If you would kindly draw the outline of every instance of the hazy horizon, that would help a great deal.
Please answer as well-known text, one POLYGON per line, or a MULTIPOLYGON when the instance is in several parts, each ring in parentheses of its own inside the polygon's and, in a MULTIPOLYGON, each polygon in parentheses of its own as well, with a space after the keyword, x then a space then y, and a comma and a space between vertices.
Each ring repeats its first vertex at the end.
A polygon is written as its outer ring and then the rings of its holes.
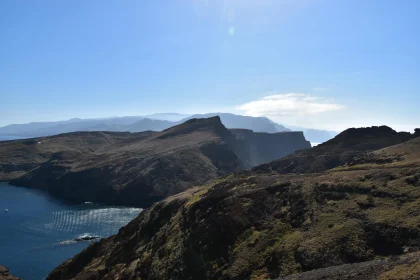
POLYGON ((337 131, 352 127, 387 125, 397 130, 410 131, 420 126, 420 78, 419 56, 420 42, 418 35, 420 1, 410 0, 399 2, 389 0, 383 1, 288 0, 240 1, 227 0, 155 1, 87 1, 77 0, 69 2, 45 0, 36 2, 4 1, 0 2, 2 50, 0 54, 0 126, 19 123, 66 120, 74 118, 104 118, 112 116, 149 115, 158 112, 177 112, 187 114, 223 112, 252 116, 265 116, 280 124, 337 131))
MULTIPOLYGON (((161 112, 163 113, 154 113, 147 115, 125 116, 116 116, 92 118, 82 118, 76 117, 68 119, 63 119, 44 121, 33 121, 33 123, 50 122, 62 122, 74 120, 104 120, 116 118, 137 117, 142 117, 152 119, 161 120, 165 120, 173 122, 176 122, 188 117, 197 114, 186 114, 173 112, 169 113, 161 112), (153 115, 163 115, 165 114, 178 114, 180 118, 173 119, 171 120, 167 118, 158 117, 160 118, 154 118, 153 115)), ((323 129, 319 127, 312 127, 296 125, 285 123, 276 122, 276 121, 268 117, 265 117, 272 121, 292 130, 297 130, 294 128, 302 128, 309 129, 322 130, 339 133, 349 128, 355 128, 375 126, 380 126, 384 125, 388 126, 397 131, 404 131, 408 132, 413 133, 415 128, 420 128, 417 126, 393 126, 386 124, 359 125, 351 126, 336 130, 332 129, 323 129)), ((9 125, 14 125, 27 124, 29 123, 14 123, 3 126, 0 126, 0 128, 5 127, 9 125)), ((214 113, 218 113, 222 114, 227 112, 208 112, 201 114, 214 113)), ((266 116, 262 116, 260 117, 264 117, 266 116)))

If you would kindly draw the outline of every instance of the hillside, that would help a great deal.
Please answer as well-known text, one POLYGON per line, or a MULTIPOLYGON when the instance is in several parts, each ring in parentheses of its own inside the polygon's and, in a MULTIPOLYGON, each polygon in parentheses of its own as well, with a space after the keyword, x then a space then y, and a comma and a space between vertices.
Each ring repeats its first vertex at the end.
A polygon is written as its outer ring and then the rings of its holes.
MULTIPOLYGON (((376 127, 369 129, 356 129, 345 132, 350 139, 339 136, 332 142, 321 147, 328 156, 334 151, 343 151, 344 147, 349 147, 358 152, 359 162, 355 165, 346 164, 324 172, 301 174, 281 174, 262 168, 229 175, 212 181, 200 187, 193 188, 157 203, 120 230, 118 234, 91 245, 85 250, 55 269, 47 279, 258 279, 273 279, 312 270, 299 279, 335 279, 346 274, 348 279, 360 279, 349 273, 350 267, 332 267, 352 263, 366 262, 385 257, 420 251, 420 137, 403 142, 405 138, 386 129, 376 127), (401 141, 396 145, 370 152, 376 146, 383 146, 401 141), (315 278, 316 275, 329 275, 337 278, 315 278), (311 271, 327 267, 332 268, 320 271, 311 271)), ((386 279, 393 274, 398 280, 401 275, 415 275, 418 270, 418 258, 407 254, 407 262, 391 261, 389 266, 371 264, 370 279, 386 279)), ((363 273, 361 263, 357 272, 363 273)))
POLYGON ((251 164, 253 166, 279 159, 291 154, 291 151, 295 151, 308 148, 311 148, 311 144, 306 140, 302 132, 294 131, 296 132, 280 132, 271 134, 262 132, 255 132, 245 129, 230 129, 231 132, 239 139, 243 141, 246 147, 246 152, 248 160, 251 164))
POLYGON ((379 149, 406 141, 414 137, 410 133, 404 132, 398 132, 386 126, 375 126, 363 128, 351 128, 344 131, 332 139, 311 149, 299 151, 281 159, 259 166, 254 169, 257 172, 266 172, 270 171, 280 173, 308 173, 319 172, 327 170, 346 163, 350 161, 362 153, 379 149))
POLYGON ((417 252, 393 257, 358 263, 335 266, 297 274, 294 274, 283 278, 279 278, 279 280, 321 280, 325 279, 332 280, 340 280, 344 279, 351 280, 418 280, 420 277, 420 252, 417 252))
MULTIPOLYGON (((245 141, 236 139, 235 135, 223 126, 218 117, 206 119, 193 119, 160 132, 144 132, 138 133, 118 132, 79 132, 32 139, 0 142, 0 181, 8 181, 14 185, 42 189, 60 198, 75 202, 92 201, 123 205, 133 205, 145 207, 168 196, 181 192, 193 186, 232 172, 257 165, 249 155, 250 148, 245 141)), ((302 144, 291 147, 284 141, 278 143, 279 155, 292 153, 297 149, 310 147, 309 143, 303 139, 303 135, 296 135, 287 140, 302 144)), ((277 136, 266 134, 265 138, 270 139, 277 136)), ((264 161, 272 160, 271 156, 264 161)))

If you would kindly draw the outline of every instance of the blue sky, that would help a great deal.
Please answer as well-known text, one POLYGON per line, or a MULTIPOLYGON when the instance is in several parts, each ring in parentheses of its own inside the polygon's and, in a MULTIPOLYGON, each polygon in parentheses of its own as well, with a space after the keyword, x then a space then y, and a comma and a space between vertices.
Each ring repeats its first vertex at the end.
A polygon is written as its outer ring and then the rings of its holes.
POLYGON ((417 14, 420 9, 420 1, 358 0, 226 0, 110 1, 102 0, 42 1, 0 0, 0 126, 15 123, 69 119, 75 117, 85 118, 150 114, 160 112, 201 113, 218 111, 269 117, 279 123, 338 130, 348 127, 386 124, 402 130, 420 127, 420 41, 419 37, 420 19, 417 14))

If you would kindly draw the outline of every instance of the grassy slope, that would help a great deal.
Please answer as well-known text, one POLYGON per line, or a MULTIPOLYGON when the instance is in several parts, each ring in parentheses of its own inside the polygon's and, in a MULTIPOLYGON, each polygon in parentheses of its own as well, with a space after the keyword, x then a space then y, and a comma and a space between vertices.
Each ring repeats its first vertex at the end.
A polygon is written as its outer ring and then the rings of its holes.
POLYGON ((234 137, 221 123, 219 118, 192 120, 159 133, 149 132, 137 133, 85 132, 73 133, 35 139, 0 142, 0 180, 7 181, 15 185, 45 189, 55 196, 73 201, 94 201, 118 204, 147 206, 156 201, 206 181, 241 168, 241 163, 230 145, 234 137))
MULTIPOLYGON (((117 235, 100 241, 54 270, 48 279, 251 279, 269 279, 315 269, 365 261, 420 250, 420 137, 405 143, 373 152, 359 154, 353 163, 324 172, 298 175, 263 172, 259 169, 218 179, 199 188, 194 188, 155 204, 125 227, 117 235)), ((418 270, 417 263, 407 269, 418 270)), ((391 273, 398 274, 398 266, 391 273)))
POLYGON ((78 132, 40 138, 0 142, 0 181, 8 181, 14 185, 43 189, 55 196, 75 202, 91 201, 104 203, 145 207, 168 196, 181 192, 195 185, 200 185, 211 179, 254 165, 256 159, 252 158, 249 150, 266 151, 265 155, 258 158, 258 162, 283 156, 309 144, 301 133, 289 132, 278 134, 256 134, 250 131, 248 138, 257 138, 261 141, 248 142, 248 139, 237 140, 234 134, 224 127, 218 117, 206 119, 194 119, 160 132, 125 133, 107 132, 78 132), (278 153, 270 153, 274 145, 278 153))
POLYGON ((402 132, 397 132, 386 126, 379 126, 381 127, 353 128, 347 129, 332 139, 311 149, 301 150, 282 159, 258 166, 253 169, 257 172, 268 172, 273 171, 279 173, 306 173, 321 172, 330 169, 348 162, 361 153, 376 150, 410 140, 413 136, 408 133, 402 132))
POLYGON ((351 280, 371 280, 375 279, 380 280, 418 280, 420 277, 420 253, 411 253, 401 256, 365 262, 331 267, 288 276, 278 280, 320 280, 324 279, 335 280, 340 280, 344 279, 351 280))

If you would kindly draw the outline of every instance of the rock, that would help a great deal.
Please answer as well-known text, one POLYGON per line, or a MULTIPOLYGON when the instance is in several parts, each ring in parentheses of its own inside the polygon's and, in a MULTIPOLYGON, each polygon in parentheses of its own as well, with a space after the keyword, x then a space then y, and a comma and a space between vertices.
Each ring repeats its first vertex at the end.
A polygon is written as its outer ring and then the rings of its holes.
POLYGON ((236 137, 238 139, 244 141, 244 149, 242 152, 251 166, 255 166, 282 158, 299 150, 311 148, 310 142, 305 140, 303 132, 294 132, 264 133, 261 132, 257 133, 250 130, 242 129, 229 129, 236 137))
POLYGON ((21 280, 21 278, 14 277, 14 276, 9 273, 9 269, 6 267, 0 265, 0 280, 21 280))
POLYGON ((271 170, 281 173, 306 173, 321 172, 351 162, 356 158, 363 155, 367 152, 376 150, 408 141, 416 136, 412 134, 404 132, 397 132, 386 126, 374 126, 363 128, 351 128, 344 131, 332 139, 315 147, 297 152, 274 161, 254 168, 256 172, 264 172, 271 170))
POLYGON ((101 238, 100 236, 81 236, 83 237, 79 237, 72 240, 76 242, 86 241, 95 240, 101 238))

